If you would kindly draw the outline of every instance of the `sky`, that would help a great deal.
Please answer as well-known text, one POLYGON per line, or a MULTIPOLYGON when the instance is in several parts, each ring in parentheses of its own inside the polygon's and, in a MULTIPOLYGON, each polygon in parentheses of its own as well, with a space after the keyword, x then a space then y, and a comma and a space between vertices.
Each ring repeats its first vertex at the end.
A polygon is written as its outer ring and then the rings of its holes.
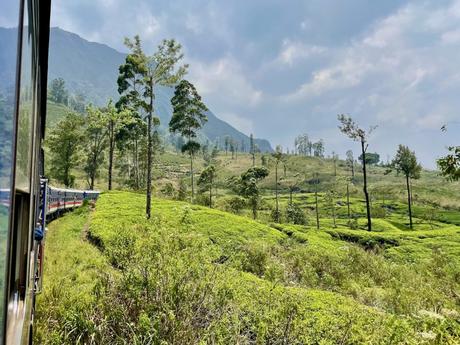
POLYGON ((460 0, 387 0, 383 1, 361 0, 234 0, 230 1, 214 0, 129 0, 53 0, 52 25, 74 32, 89 40, 104 43, 124 52, 123 37, 141 34, 146 52, 151 53, 163 38, 175 38, 183 45, 186 61, 191 65, 187 79, 194 83, 208 106, 216 115, 247 134, 269 139, 273 146, 280 144, 285 148, 292 148, 295 136, 307 132, 312 140, 324 139, 327 153, 334 151, 343 157, 348 148, 358 152, 359 146, 338 131, 337 115, 343 113, 350 115, 363 127, 378 126, 369 140, 369 150, 378 152, 384 161, 394 156, 398 144, 405 144, 415 151, 425 168, 434 168, 436 158, 444 154, 448 145, 460 144, 457 135, 460 129, 460 0), (439 129, 447 122, 449 130, 445 133, 439 129))

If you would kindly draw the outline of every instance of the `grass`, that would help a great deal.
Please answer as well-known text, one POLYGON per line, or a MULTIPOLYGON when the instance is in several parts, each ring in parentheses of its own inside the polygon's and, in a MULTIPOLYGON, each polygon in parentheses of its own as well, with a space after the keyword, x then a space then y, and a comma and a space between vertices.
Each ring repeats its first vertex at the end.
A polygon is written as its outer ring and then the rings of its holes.
POLYGON ((42 329, 38 334, 41 343, 148 344, 248 343, 355 344, 455 344, 460 340, 459 302, 455 294, 458 289, 460 272, 450 257, 458 251, 455 246, 460 236, 455 226, 432 230, 406 231, 380 219, 381 232, 351 230, 341 225, 335 229, 325 226, 319 231, 310 226, 257 222, 244 217, 188 203, 162 199, 153 199, 151 220, 144 218, 144 195, 130 192, 111 192, 100 195, 95 211, 90 214, 89 235, 96 247, 85 241, 81 231, 87 220, 87 213, 70 214, 52 224, 47 240, 47 252, 44 293, 39 300, 38 324, 42 329), (452 252, 431 250, 429 242, 452 241, 452 252), (368 241, 379 243, 369 250, 368 241), (75 284, 67 283, 70 274, 75 284), (408 262, 409 255, 417 259, 408 262))
POLYGON ((84 231, 87 225, 89 212, 87 206, 50 223, 46 236, 45 259, 43 285, 43 293, 37 296, 34 336, 34 340, 39 344, 55 344, 70 343, 74 338, 72 334, 76 328, 82 329, 87 327, 87 333, 91 332, 90 325, 91 321, 87 317, 97 301, 94 291, 103 275, 112 271, 101 252, 86 240, 84 231))

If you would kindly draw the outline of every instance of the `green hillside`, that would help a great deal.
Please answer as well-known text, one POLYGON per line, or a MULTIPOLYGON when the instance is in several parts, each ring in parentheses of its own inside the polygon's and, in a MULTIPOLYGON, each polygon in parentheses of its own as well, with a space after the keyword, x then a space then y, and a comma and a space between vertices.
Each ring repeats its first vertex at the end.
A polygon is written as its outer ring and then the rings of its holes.
POLYGON ((152 206, 154 217, 150 220, 144 219, 144 195, 125 191, 102 194, 93 212, 81 210, 52 224, 49 230, 44 292, 38 299, 38 331, 36 336, 39 343, 80 344, 86 343, 137 344, 165 343, 176 344, 208 343, 335 344, 456 344, 460 338, 458 288, 460 235, 459 228, 452 226, 443 229, 408 232, 400 229, 385 220, 380 220, 382 231, 369 233, 361 230, 350 230, 340 225, 335 229, 316 230, 309 226, 281 224, 265 224, 217 210, 177 201, 155 199, 152 206), (373 241, 385 244, 379 249, 366 247, 373 241))

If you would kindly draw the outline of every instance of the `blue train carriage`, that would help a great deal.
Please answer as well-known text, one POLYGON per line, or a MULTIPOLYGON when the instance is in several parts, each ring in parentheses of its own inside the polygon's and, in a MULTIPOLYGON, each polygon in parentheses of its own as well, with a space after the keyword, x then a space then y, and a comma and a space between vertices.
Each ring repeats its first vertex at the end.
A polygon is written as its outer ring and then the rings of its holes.
POLYGON ((45 240, 47 228, 46 226, 48 222, 67 211, 72 210, 83 205, 85 200, 96 201, 99 194, 99 191, 85 190, 80 190, 56 188, 48 185, 48 179, 41 178, 40 185, 39 217, 34 232, 34 236, 36 249, 35 252, 36 256, 35 261, 35 277, 36 281, 35 288, 35 294, 39 294, 42 290, 43 278, 43 270, 45 251, 45 240))
POLYGON ((84 190, 66 189, 53 187, 49 186, 48 189, 47 218, 52 219, 60 215, 64 212, 73 209, 82 205, 85 200, 96 201, 99 194, 99 191, 88 190, 84 190))

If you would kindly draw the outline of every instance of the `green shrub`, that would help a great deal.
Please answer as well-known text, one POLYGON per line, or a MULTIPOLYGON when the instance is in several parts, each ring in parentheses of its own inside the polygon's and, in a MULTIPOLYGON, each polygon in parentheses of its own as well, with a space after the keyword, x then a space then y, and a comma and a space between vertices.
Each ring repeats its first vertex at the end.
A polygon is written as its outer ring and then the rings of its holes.
POLYGON ((243 198, 239 196, 235 196, 226 200, 224 208, 226 210, 233 213, 238 214, 247 206, 246 200, 243 198))
POLYGON ((307 223, 307 219, 304 211, 296 204, 292 203, 288 203, 287 207, 286 208, 286 220, 290 223, 301 225, 306 225, 307 223))

